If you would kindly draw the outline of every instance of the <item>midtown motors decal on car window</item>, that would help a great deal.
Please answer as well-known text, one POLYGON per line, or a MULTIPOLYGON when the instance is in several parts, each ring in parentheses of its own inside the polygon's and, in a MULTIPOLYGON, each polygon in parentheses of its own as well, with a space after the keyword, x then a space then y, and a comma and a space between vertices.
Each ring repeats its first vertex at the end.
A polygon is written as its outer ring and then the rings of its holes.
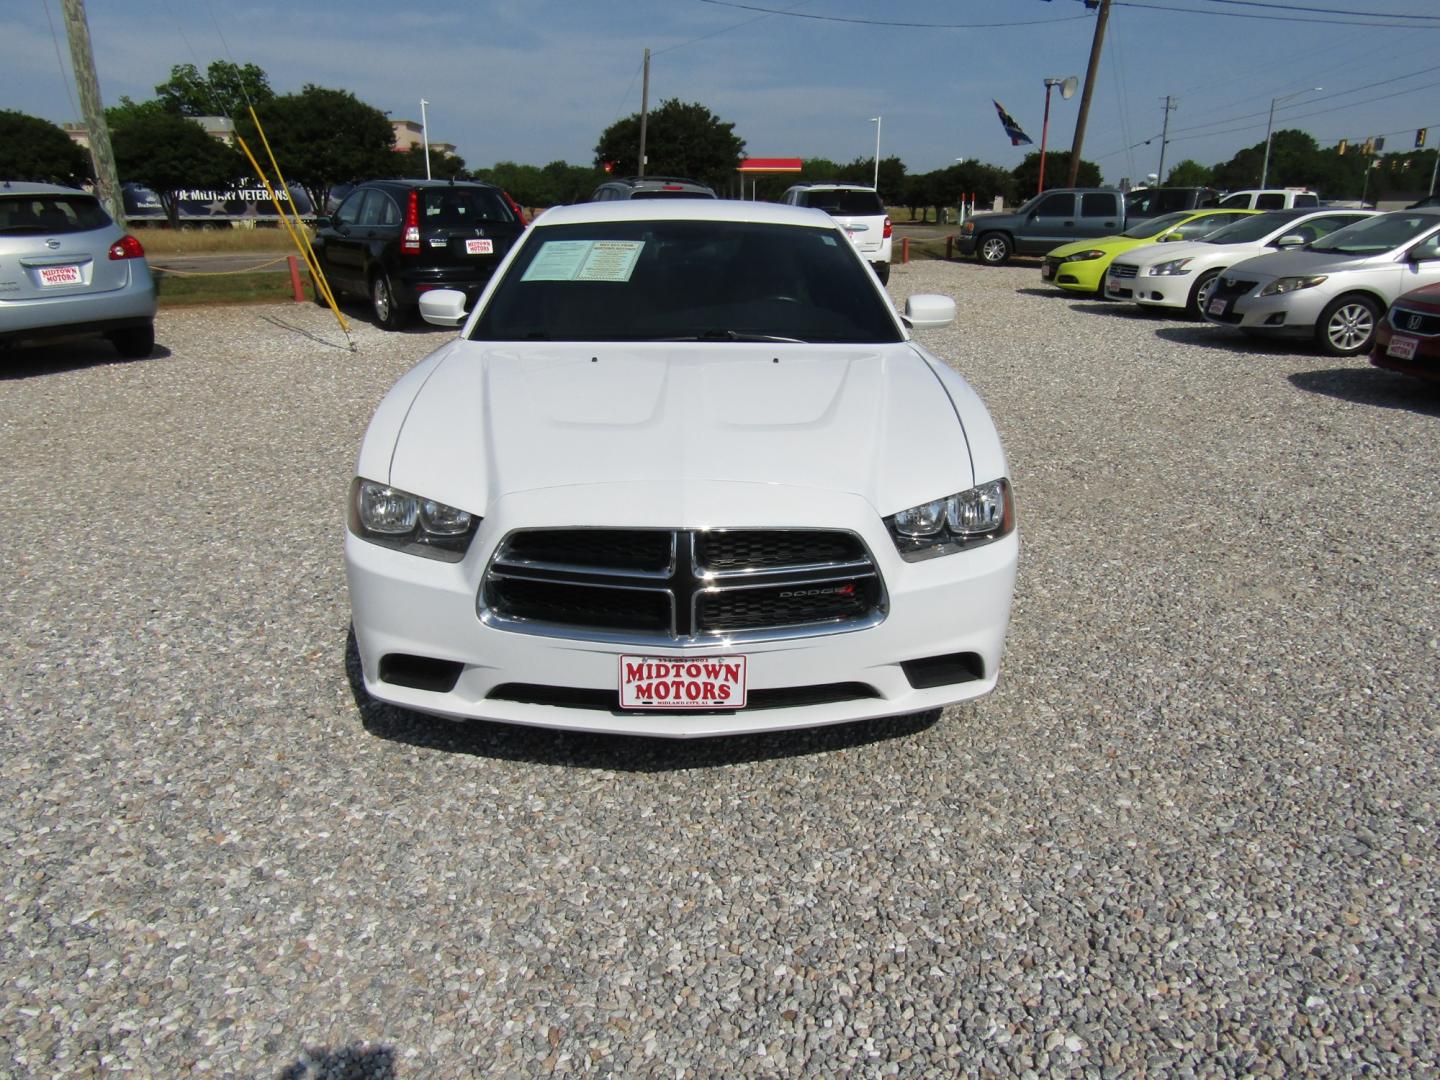
POLYGON ((546 241, 522 276, 522 281, 595 281, 628 282, 646 241, 601 240, 583 241, 546 241))

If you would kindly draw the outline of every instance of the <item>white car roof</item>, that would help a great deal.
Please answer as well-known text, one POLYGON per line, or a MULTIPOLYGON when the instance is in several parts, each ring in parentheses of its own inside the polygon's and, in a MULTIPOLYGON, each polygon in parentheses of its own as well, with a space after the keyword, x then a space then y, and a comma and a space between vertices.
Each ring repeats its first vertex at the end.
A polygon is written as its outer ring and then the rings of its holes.
POLYGON ((548 226, 636 220, 682 220, 784 224, 798 226, 835 228, 834 220, 822 211, 773 203, 741 200, 672 198, 660 200, 620 200, 577 204, 550 208, 536 219, 536 226, 548 226))

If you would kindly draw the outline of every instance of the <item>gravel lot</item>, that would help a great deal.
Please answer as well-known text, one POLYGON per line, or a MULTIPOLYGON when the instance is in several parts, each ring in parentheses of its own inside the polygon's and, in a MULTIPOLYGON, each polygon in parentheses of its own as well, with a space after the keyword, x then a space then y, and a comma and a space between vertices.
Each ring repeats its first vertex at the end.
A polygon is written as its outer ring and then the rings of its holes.
POLYGON ((4 723, 0 1072, 15 1076, 209 1074, 268 1078, 498 1076, 1048 1076, 1435 1075, 1440 1066, 1436 743, 1440 728, 1440 544, 1435 533, 1440 392, 1370 368, 1041 290, 1036 267, 922 263, 894 270, 893 292, 949 291, 960 299, 960 326, 924 336, 984 394, 1008 443, 1022 520, 1021 579, 1002 684, 988 700, 932 716, 793 735, 681 744, 450 724, 357 701, 341 555, 342 502, 364 423, 392 379, 447 337, 437 328, 387 335, 360 321, 352 355, 326 312, 304 304, 163 313, 156 359, 118 364, 105 345, 40 348, 0 359, 0 604, 0 716, 4 723))

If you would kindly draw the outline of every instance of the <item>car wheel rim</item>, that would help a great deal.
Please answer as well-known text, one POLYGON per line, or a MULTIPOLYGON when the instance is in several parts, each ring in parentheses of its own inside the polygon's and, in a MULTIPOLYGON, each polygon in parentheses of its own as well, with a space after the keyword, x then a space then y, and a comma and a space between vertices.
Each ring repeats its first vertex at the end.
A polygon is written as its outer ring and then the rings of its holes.
POLYGON ((1351 304, 1338 309, 1329 323, 1328 332, 1331 343, 1337 348, 1347 350, 1356 349, 1368 340, 1374 329, 1373 315, 1364 304, 1351 304))
POLYGON ((1215 287, 1216 281, 1216 277, 1211 277, 1200 284, 1196 299, 1197 306, 1202 312, 1206 309, 1215 287))
POLYGON ((984 246, 983 250, 986 261, 997 261, 1004 256, 1004 245, 998 241, 988 241, 984 246))
POLYGON ((389 291, 384 278, 376 280, 373 291, 373 298, 375 311, 378 318, 383 321, 389 318, 391 305, 389 291))

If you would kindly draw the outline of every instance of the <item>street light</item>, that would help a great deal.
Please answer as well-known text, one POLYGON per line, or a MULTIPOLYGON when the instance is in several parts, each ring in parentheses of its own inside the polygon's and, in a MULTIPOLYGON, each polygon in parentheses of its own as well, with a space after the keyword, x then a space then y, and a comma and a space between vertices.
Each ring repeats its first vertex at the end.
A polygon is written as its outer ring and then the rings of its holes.
POLYGON ((870 118, 870 122, 876 123, 876 134, 874 168, 874 181, 873 185, 878 193, 878 174, 882 117, 878 116, 874 118, 870 118))
POLYGON ((1267 124, 1267 135, 1260 187, 1265 189, 1268 176, 1268 162, 1270 154, 1274 112, 1277 104, 1309 92, 1323 91, 1323 87, 1317 87, 1302 89, 1291 94, 1272 99, 1267 124))
POLYGON ((1045 190, 1045 140, 1050 137, 1050 91, 1059 86, 1061 97, 1067 100, 1075 96, 1075 88, 1080 85, 1080 80, 1073 75, 1066 79, 1045 79, 1045 120, 1040 126, 1040 182, 1036 190, 1036 195, 1045 190))
POLYGON ((426 108, 429 102, 422 98, 420 101, 422 112, 422 139, 424 147, 424 151, 426 167, 426 176, 427 180, 432 179, 428 143, 428 128, 426 114, 426 108))

